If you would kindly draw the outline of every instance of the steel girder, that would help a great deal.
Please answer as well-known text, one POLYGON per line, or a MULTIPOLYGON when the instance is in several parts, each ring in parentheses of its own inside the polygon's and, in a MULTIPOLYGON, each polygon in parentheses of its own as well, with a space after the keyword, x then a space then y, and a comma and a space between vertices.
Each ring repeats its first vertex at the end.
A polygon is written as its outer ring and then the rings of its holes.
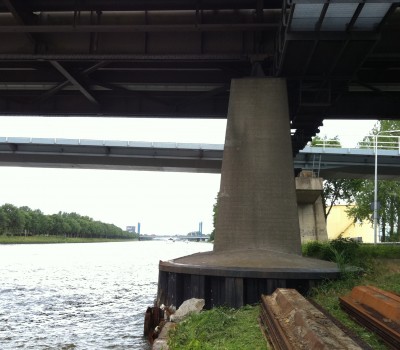
POLYGON ((108 1, 104 0, 80 1, 65 0, 51 1, 5 0, 0 6, 0 115, 71 115, 145 117, 226 118, 230 80, 248 76, 281 76, 287 78, 294 154, 300 149, 318 132, 323 120, 329 118, 396 118, 400 118, 400 12, 396 0, 374 1, 335 2, 312 0, 269 1, 257 0, 222 1, 186 0, 108 1), (382 2, 387 10, 373 27, 360 30, 361 22, 373 8, 377 14, 382 2), (338 15, 342 3, 348 6, 342 14, 338 15), (333 27, 340 22, 344 27, 333 27))

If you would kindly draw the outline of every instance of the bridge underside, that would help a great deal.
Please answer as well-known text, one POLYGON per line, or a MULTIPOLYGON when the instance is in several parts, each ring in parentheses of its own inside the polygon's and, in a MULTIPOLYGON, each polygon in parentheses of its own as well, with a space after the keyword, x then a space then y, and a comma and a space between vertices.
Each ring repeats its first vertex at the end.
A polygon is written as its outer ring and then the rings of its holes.
POLYGON ((251 76, 278 76, 287 78, 293 152, 297 153, 316 134, 324 119, 385 119, 400 118, 400 13, 396 1, 348 1, 341 3, 301 0, 283 1, 241 0, 237 1, 211 0, 87 1, 64 0, 52 1, 7 0, 0 3, 0 115, 56 115, 197 118, 226 118, 231 80, 251 76))

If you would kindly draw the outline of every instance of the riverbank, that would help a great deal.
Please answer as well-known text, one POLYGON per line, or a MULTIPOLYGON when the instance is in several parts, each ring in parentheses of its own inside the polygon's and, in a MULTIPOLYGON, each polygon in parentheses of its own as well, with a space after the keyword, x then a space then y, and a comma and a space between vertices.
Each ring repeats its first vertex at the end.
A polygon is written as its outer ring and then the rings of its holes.
POLYGON ((400 294, 400 254, 397 259, 376 258, 369 260, 368 265, 363 274, 358 276, 351 275, 336 281, 327 281, 312 291, 310 296, 312 300, 325 309, 332 317, 336 319, 348 328, 370 346, 374 349, 379 350, 388 350, 387 346, 372 332, 366 329, 355 322, 340 308, 339 301, 339 297, 350 293, 353 288, 358 285, 369 285, 377 287, 381 289, 400 294))
POLYGON ((170 333, 170 338, 168 344, 170 350, 192 350, 196 349, 207 350, 228 349, 235 350, 239 349, 248 350, 266 350, 270 349, 269 345, 264 338, 259 326, 258 318, 260 311, 259 306, 245 306, 239 309, 235 309, 220 307, 205 311, 198 314, 192 314, 183 322, 177 324, 170 333))
MULTIPOLYGON (((400 294, 400 245, 364 245, 345 239, 340 239, 324 243, 313 242, 303 246, 303 253, 308 256, 334 260, 343 271, 342 279, 327 281, 310 291, 308 297, 321 307, 329 314, 343 324, 373 349, 382 350, 387 350, 386 345, 373 333, 356 324, 340 307, 338 297, 349 293, 357 285, 369 285, 400 294), (358 270, 348 270, 345 266, 356 266, 362 268, 363 274, 358 270)), ((206 311, 188 318, 184 323, 178 325, 170 335, 169 343, 170 350, 201 349, 225 350, 248 349, 259 349, 253 345, 241 347, 236 346, 242 341, 243 336, 247 331, 258 327, 259 306, 245 306, 245 311, 249 313, 249 318, 237 317, 239 310, 215 309, 206 311), (239 319, 245 321, 241 326, 243 330, 233 333, 227 323, 225 327, 215 327, 212 319, 215 314, 226 316, 230 320, 239 319), (212 343, 215 339, 218 343, 212 343)), ((261 331, 257 329, 257 337, 253 336, 254 339, 260 339, 261 331)), ((224 324, 220 319, 217 323, 224 324)))
POLYGON ((118 239, 96 238, 80 238, 76 237, 54 236, 12 236, 0 235, 0 244, 44 244, 49 243, 47 244, 64 243, 87 243, 110 242, 123 242, 134 241, 138 239, 118 239))
MULTIPOLYGON (((177 326, 169 335, 169 350, 201 349, 225 350, 248 349, 270 349, 269 345, 262 337, 261 332, 258 326, 259 306, 247 306, 239 310, 220 308, 204 311, 199 314, 189 316, 185 322, 177 326)), ((372 267, 362 276, 348 276, 341 280, 325 282, 310 293, 309 297, 333 317, 344 325, 372 348, 378 350, 387 350, 386 345, 374 334, 356 323, 340 308, 338 297, 347 294, 357 285, 371 285, 400 294, 400 259, 375 259, 370 261, 372 267)))

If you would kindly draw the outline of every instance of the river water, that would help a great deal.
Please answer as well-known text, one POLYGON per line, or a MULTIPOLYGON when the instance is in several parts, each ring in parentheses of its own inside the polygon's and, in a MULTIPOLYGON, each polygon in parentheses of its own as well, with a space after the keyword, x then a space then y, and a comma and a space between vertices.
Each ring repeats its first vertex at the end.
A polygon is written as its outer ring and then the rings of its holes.
POLYGON ((149 349, 146 339, 142 337, 144 316, 147 306, 152 306, 157 293, 158 265, 159 260, 165 260, 212 249, 211 243, 193 243, 162 241, 146 241, 140 242, 91 243, 77 244, 0 245, 0 350, 23 349, 45 350, 56 349, 149 349))

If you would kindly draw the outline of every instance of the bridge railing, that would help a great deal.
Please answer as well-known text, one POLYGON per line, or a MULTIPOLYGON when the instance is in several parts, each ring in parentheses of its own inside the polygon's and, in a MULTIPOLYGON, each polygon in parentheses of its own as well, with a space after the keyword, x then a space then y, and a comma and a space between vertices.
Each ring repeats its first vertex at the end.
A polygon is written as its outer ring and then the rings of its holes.
POLYGON ((347 155, 367 155, 372 156, 379 155, 379 157, 384 156, 400 156, 400 136, 386 135, 370 135, 363 137, 363 141, 357 142, 356 147, 346 148, 341 145, 341 141, 338 139, 321 139, 311 145, 311 142, 305 147, 303 151, 309 152, 311 156, 309 160, 310 164, 307 170, 311 170, 314 177, 319 177, 323 160, 323 154, 343 154, 343 150, 347 155))
POLYGON ((218 151, 223 150, 223 145, 219 144, 201 143, 166 142, 119 140, 84 139, 56 138, 46 138, 24 137, 18 137, 0 136, 0 143, 17 144, 35 144, 46 145, 91 146, 119 147, 138 148, 149 148, 153 149, 157 148, 164 149, 196 149, 200 150, 205 149, 218 151))
POLYGON ((358 147, 356 148, 363 148, 385 150, 395 150, 399 152, 400 155, 400 136, 384 135, 376 135, 378 136, 372 135, 374 136, 368 136, 365 140, 358 143, 358 147))
MULTIPOLYGON (((365 137, 364 136, 364 140, 357 143, 355 149, 388 150, 396 150, 400 155, 400 136, 386 135, 369 135, 365 137)), ((322 139, 312 145, 310 144, 307 146, 312 147, 317 147, 325 149, 328 148, 344 148, 338 139, 322 139)))

